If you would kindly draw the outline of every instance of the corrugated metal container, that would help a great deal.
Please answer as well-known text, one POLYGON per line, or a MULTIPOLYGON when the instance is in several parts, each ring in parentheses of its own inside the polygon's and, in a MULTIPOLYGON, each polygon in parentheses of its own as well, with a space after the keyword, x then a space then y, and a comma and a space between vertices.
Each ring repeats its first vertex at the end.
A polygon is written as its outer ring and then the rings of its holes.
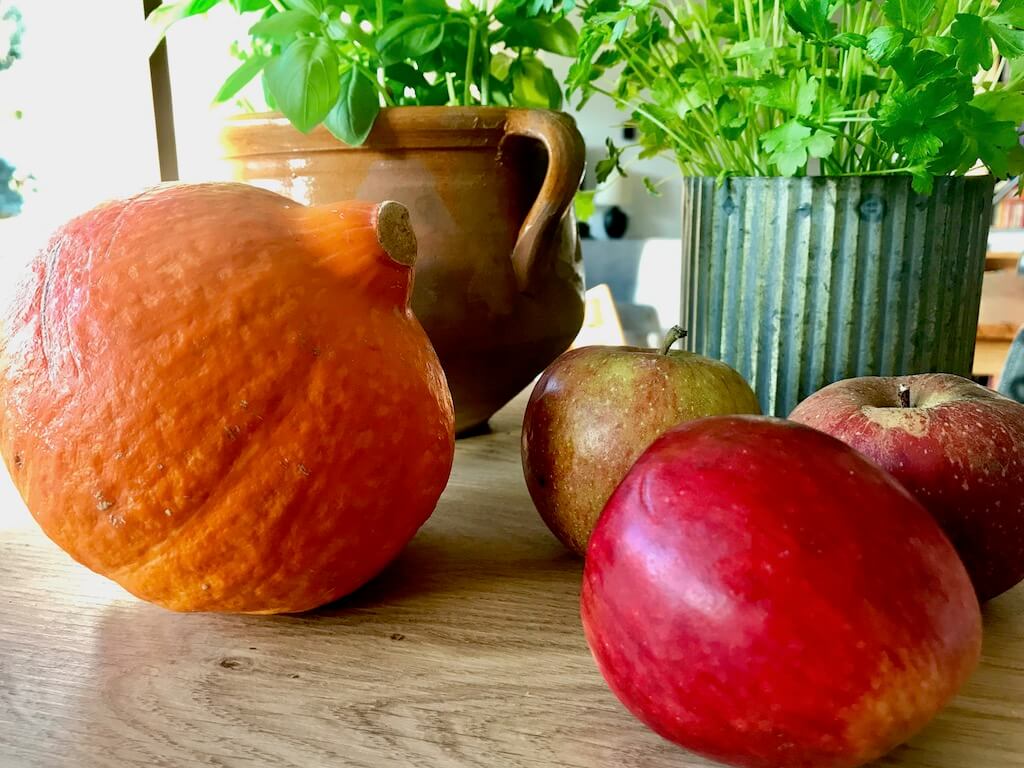
POLYGON ((742 373, 756 390, 765 413, 785 416, 802 399, 828 383, 853 376, 943 371, 969 375, 972 363, 994 184, 990 177, 950 177, 937 179, 930 197, 913 193, 908 176, 824 178, 686 178, 683 184, 683 324, 689 332, 689 349, 726 361, 742 373))

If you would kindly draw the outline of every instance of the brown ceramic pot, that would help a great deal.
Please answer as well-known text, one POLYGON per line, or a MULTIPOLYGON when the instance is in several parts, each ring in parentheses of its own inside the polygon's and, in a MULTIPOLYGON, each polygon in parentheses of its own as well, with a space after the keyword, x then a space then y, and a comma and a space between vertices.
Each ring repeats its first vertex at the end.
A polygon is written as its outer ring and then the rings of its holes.
POLYGON ((303 135, 277 114, 250 115, 231 120, 221 137, 229 176, 277 191, 309 205, 348 199, 396 200, 408 206, 419 243, 412 307, 434 343, 455 399, 457 431, 464 432, 482 424, 570 345, 581 325, 583 314, 581 261, 572 201, 583 171, 584 145, 571 117, 559 112, 497 108, 402 107, 383 110, 363 147, 343 145, 322 127, 303 135))

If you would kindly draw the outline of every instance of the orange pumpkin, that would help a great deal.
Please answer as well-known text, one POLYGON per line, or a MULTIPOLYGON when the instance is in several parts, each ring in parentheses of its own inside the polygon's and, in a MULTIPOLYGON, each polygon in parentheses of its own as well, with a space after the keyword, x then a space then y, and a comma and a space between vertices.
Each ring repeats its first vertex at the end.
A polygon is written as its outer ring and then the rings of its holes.
POLYGON ((74 558, 138 596, 172 609, 264 613, 304 611, 339 598, 368 581, 394 557, 430 515, 448 479, 454 451, 452 402, 438 359, 408 305, 415 243, 404 208, 397 204, 342 203, 309 209, 270 192, 239 184, 170 185, 97 207, 58 230, 36 260, 5 319, 0 350, 0 449, 26 504, 45 532, 74 558))

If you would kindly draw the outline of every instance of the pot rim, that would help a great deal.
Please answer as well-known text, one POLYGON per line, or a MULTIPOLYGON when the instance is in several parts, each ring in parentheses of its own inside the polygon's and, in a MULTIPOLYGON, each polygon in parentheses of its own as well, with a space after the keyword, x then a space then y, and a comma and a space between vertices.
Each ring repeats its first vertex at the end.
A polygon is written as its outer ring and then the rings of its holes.
POLYGON ((509 117, 515 113, 545 113, 553 119, 575 126, 574 118, 563 111, 497 107, 428 106, 400 106, 382 108, 366 141, 359 147, 344 144, 321 124, 308 133, 299 132, 280 112, 249 113, 227 117, 221 131, 220 140, 224 159, 235 159, 259 155, 306 154, 314 152, 463 149, 496 149, 506 134, 509 117))
MULTIPOLYGON (((912 180, 912 175, 905 173, 893 173, 889 174, 879 174, 819 175, 798 177, 772 176, 751 176, 731 175, 722 177, 722 182, 739 181, 753 183, 831 183, 848 183, 855 180, 859 182, 869 181, 890 182, 898 180, 909 184, 912 180)), ((966 183, 985 184, 994 184, 995 178, 986 172, 985 174, 953 174, 934 177, 935 183, 947 183, 954 180, 962 180, 966 183)), ((683 181, 718 181, 719 177, 713 176, 704 176, 682 175, 683 181)))

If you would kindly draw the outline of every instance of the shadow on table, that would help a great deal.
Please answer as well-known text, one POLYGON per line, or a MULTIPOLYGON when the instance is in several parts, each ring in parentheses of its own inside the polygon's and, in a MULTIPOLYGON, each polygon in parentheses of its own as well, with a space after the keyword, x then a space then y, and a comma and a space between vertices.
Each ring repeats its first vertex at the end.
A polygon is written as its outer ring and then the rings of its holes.
POLYGON ((561 594, 572 597, 572 610, 577 611, 576 603, 582 571, 582 561, 570 553, 547 532, 529 540, 518 540, 498 529, 487 537, 446 530, 440 526, 431 526, 424 529, 377 577, 352 594, 306 615, 310 618, 336 616, 349 611, 376 609, 392 604, 415 600, 471 599, 475 596, 508 590, 541 590, 548 594, 561 594))

